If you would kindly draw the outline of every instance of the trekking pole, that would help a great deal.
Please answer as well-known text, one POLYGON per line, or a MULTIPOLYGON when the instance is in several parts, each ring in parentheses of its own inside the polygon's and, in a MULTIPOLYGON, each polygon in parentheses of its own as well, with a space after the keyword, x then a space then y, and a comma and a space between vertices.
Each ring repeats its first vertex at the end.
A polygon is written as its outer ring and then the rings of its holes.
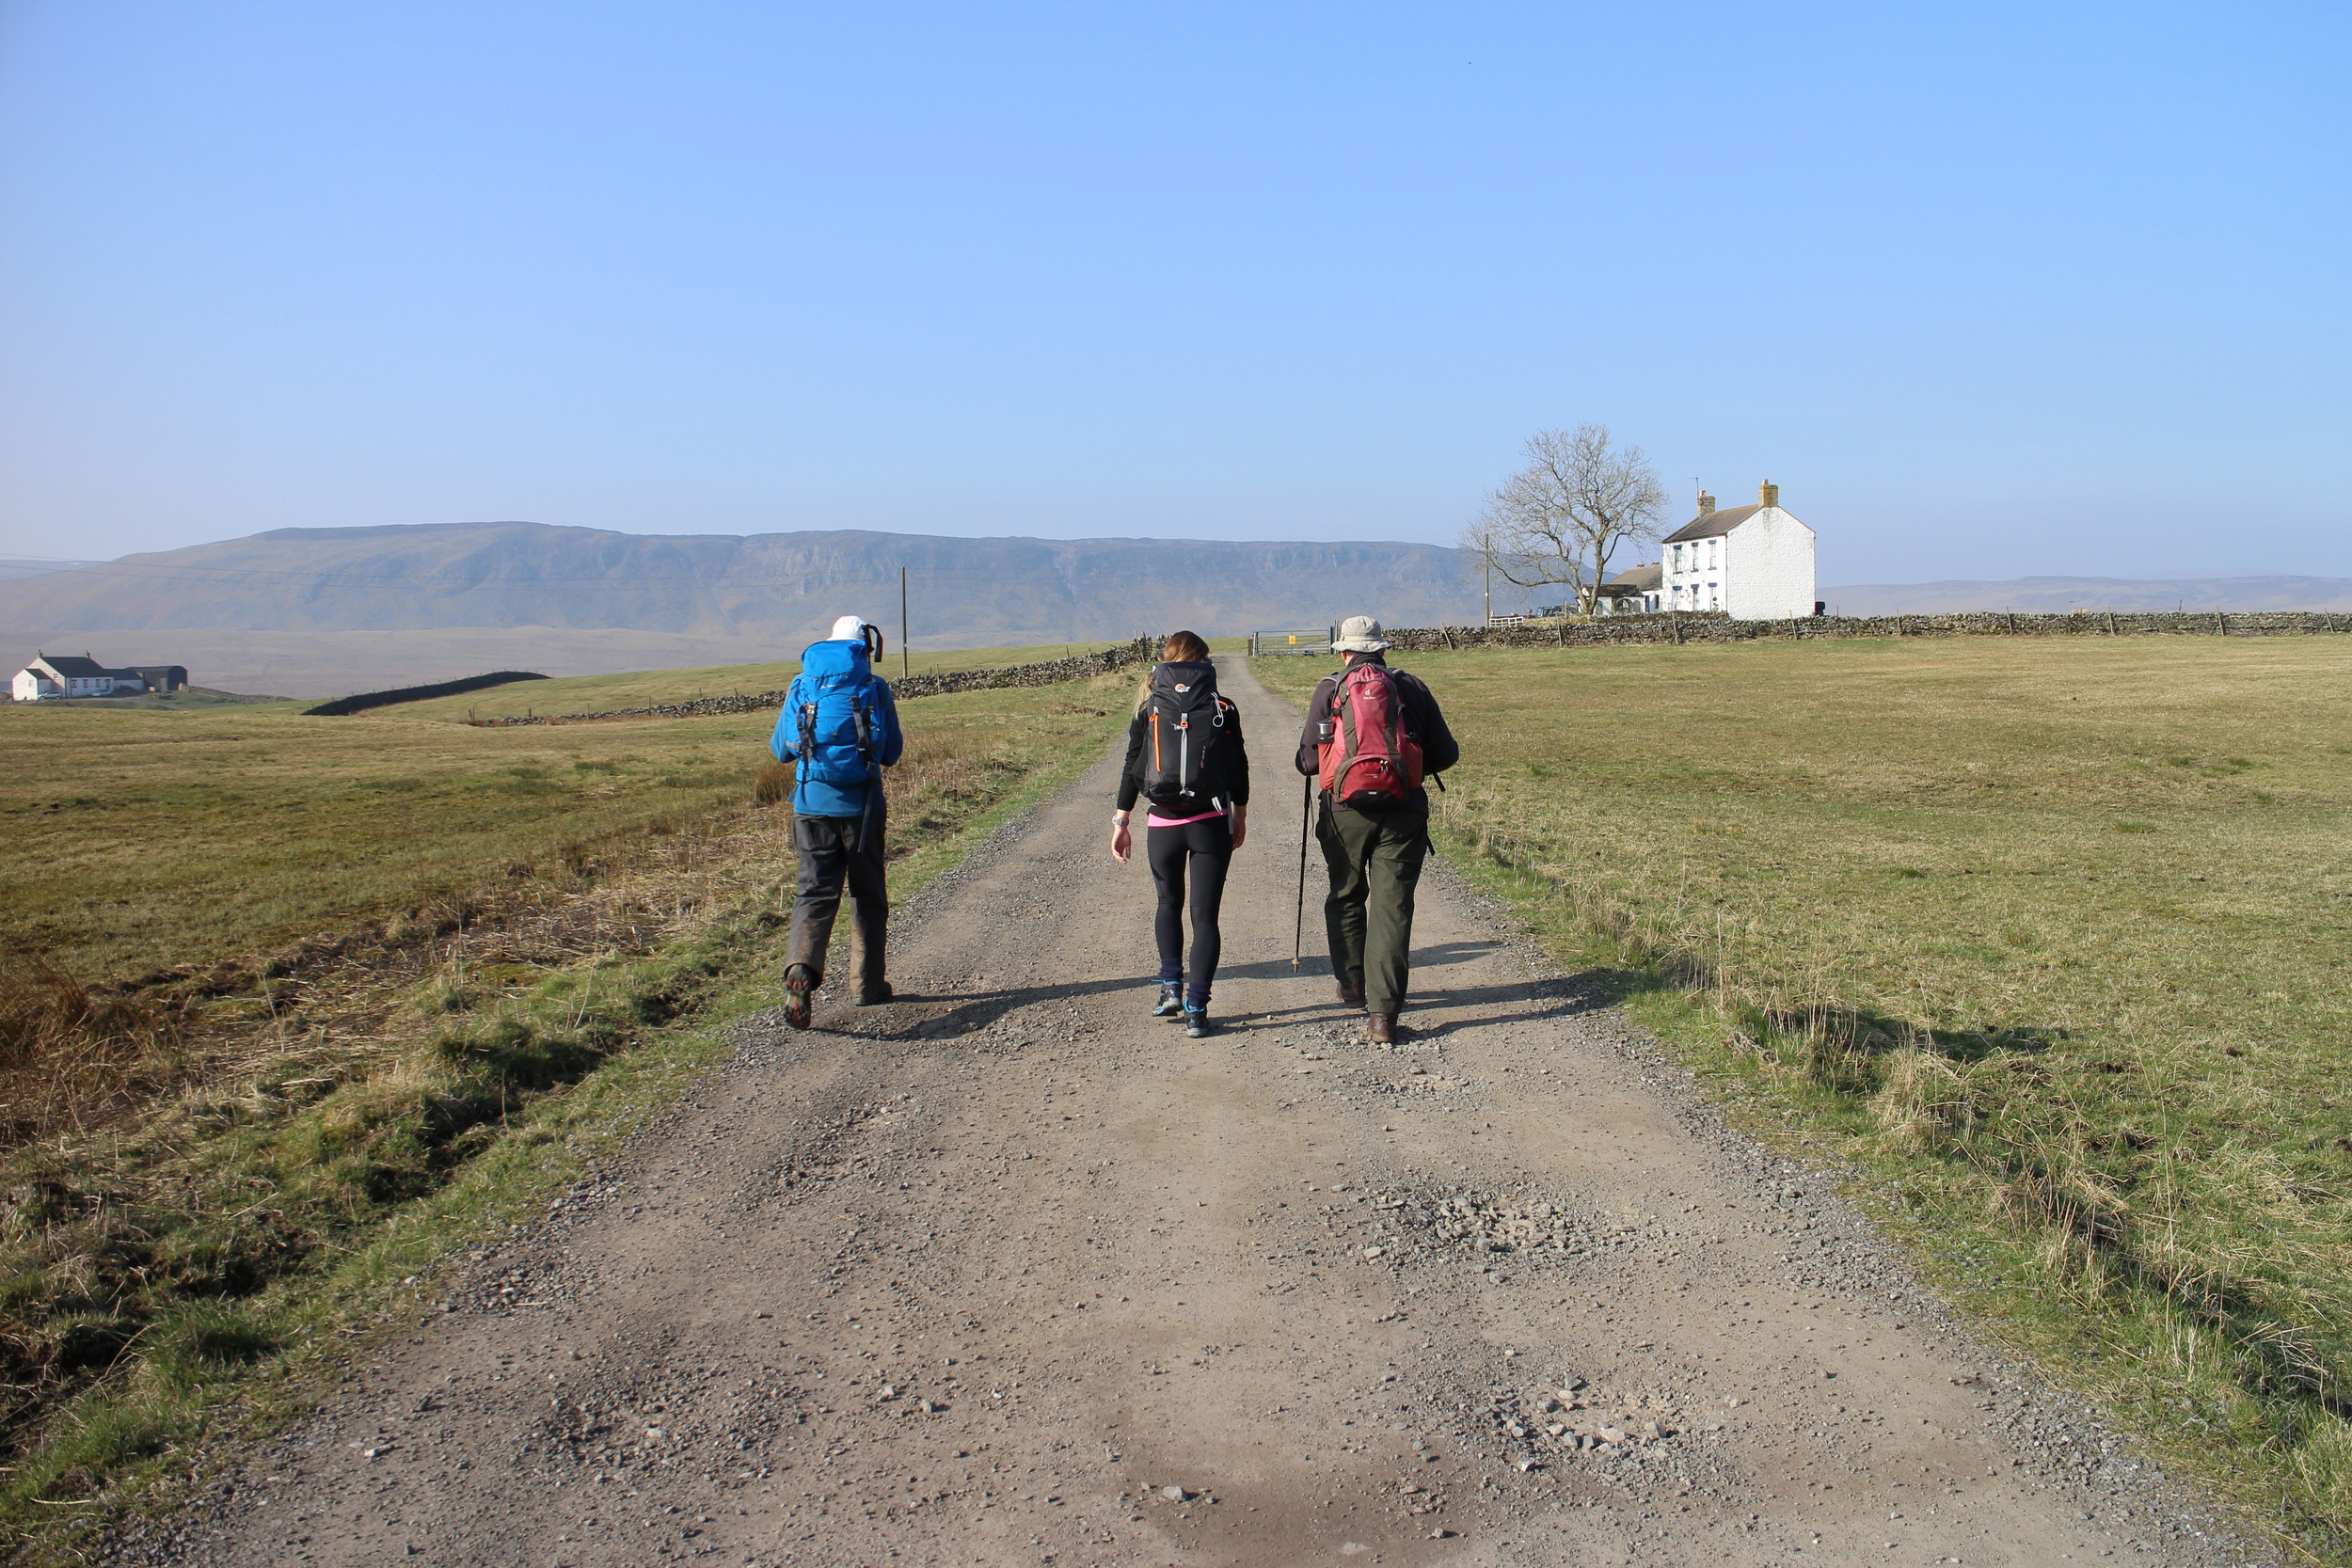
POLYGON ((1311 776, 1302 780, 1302 826, 1299 860, 1297 906, 1295 916, 1294 972, 1298 969, 1303 944, 1303 909, 1307 857, 1307 843, 1311 824, 1315 779, 1311 776))

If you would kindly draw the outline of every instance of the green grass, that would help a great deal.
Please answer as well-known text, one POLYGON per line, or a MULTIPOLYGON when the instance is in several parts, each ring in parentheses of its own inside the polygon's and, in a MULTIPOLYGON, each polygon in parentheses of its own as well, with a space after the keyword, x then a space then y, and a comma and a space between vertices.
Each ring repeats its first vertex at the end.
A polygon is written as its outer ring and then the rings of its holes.
MULTIPOLYGON (((15 831, 0 838, 0 953, 37 954, 85 983, 128 979, 167 966, 200 964, 397 912, 448 909, 483 880, 484 868, 509 863, 544 870, 587 843, 742 804, 774 721, 771 714, 502 729, 465 728, 463 697, 334 719, 304 719, 294 705, 223 706, 182 714, 0 707, 0 767, 10 780, 15 831)), ((900 782, 961 764, 964 741, 1043 724, 1042 740, 1092 721, 1068 712, 1069 692, 1057 687, 1023 695, 922 698, 905 705, 911 750, 900 782)), ((624 689, 627 701, 676 699, 703 672, 666 672, 685 686, 624 689)), ((757 691, 770 667, 751 666, 743 689, 757 691)), ((648 677, 582 677, 585 682, 653 681, 648 677)), ((513 690, 577 686, 549 680, 513 690)))
MULTIPOLYGON (((800 668, 796 659, 766 663, 635 672, 523 682, 371 712, 448 720, 581 713, 657 705, 734 694, 748 696, 787 686, 800 668)), ((1120 642, 1096 641, 914 653, 907 662, 914 673, 1002 667, 1044 661, 1121 646, 1120 642)), ((902 663, 894 639, 879 669, 886 678, 898 678, 902 663)))
MULTIPOLYGON (((168 728, 102 738, 103 762, 76 782, 126 861, 92 855, 87 874, 145 942, 91 958, 56 986, 164 963, 180 978, 122 989, 124 1008, 170 993, 174 1026, 145 1040, 173 1072, 144 1060, 116 1076, 174 1087, 147 1104, 112 1100, 5 1155, 0 1218, 0 1534, 36 1560, 78 1560, 69 1519, 169 1503, 188 1481, 197 1441, 226 1418, 256 1433, 298 1414, 325 1370, 372 1333, 415 1322, 450 1251, 524 1218, 726 1052, 728 1021, 773 1000, 791 865, 784 811, 752 805, 751 776, 766 729, 710 719, 580 730, 488 731, 427 721, 368 724, 372 742, 318 743, 342 724, 248 711, 216 717, 86 716, 168 728), (413 902, 427 883, 472 911, 469 924, 432 918, 413 902), (372 832, 379 797, 436 807, 372 832), (255 948, 296 929, 312 943, 264 960, 255 948), (239 907, 278 878, 297 884, 264 911, 239 907), (548 740, 616 739, 621 751, 544 750, 548 740)), ((893 774, 893 892, 902 898, 1102 753, 1123 720, 1124 677, 962 694, 909 705, 909 754, 893 774)), ((89 1040, 26 1031, 0 994, 0 1057, 21 1085, 47 1069, 26 1049, 89 1050, 89 1040)), ((64 918, 12 890, 8 942, 23 952, 26 922, 64 918)), ((30 747, 12 755, 20 770, 66 767, 62 754, 30 747)))
POLYGON ((40 705, 47 709, 66 709, 186 711, 220 706, 271 702, 276 699, 240 694, 190 685, 171 693, 151 692, 117 697, 69 699, 40 705))
MULTIPOLYGON (((1619 972, 1633 1008, 1760 1127, 1856 1163, 1898 1229, 1933 1240, 1922 1263, 2004 1332, 2312 1551, 2344 1555, 2352 1509, 2352 993, 2336 978, 2352 938, 2352 640, 2311 638, 2173 644, 1881 641, 1400 657, 1436 689, 1465 748, 1437 813, 1447 851, 1514 901, 1567 960, 1619 972)), ((1295 691, 1324 672, 1265 660, 1261 675, 1295 691)))

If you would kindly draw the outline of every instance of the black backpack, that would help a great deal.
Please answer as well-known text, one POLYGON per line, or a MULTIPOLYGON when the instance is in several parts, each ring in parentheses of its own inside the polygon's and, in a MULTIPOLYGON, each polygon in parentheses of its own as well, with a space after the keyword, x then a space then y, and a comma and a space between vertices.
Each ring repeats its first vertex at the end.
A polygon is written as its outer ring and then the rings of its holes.
POLYGON ((1144 738, 1141 794, 1157 808, 1187 808, 1195 814, 1212 809, 1212 800, 1203 784, 1210 753, 1226 730, 1230 706, 1217 694, 1213 664, 1170 661, 1155 667, 1145 714, 1147 732, 1144 738))

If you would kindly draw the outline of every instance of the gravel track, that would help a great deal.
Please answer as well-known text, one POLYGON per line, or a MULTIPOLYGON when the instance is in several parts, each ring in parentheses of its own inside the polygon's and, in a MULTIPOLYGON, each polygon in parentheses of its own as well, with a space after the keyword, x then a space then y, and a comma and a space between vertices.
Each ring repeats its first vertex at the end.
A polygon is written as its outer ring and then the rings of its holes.
POLYGON ((1510 945, 1506 924, 1435 864, 1422 886, 1409 1038, 1375 1048, 1333 1003, 1324 963, 1289 964, 1299 795, 1284 761, 1294 714, 1229 659, 1224 679, 1257 740, 1261 799, 1227 895, 1218 1035, 1199 1042, 1151 1018, 1149 875, 1104 857, 1112 760, 931 888, 899 925, 896 1005, 859 1012, 826 998, 811 1033, 749 1020, 736 1059, 532 1230, 472 1259, 435 1321, 353 1373, 326 1408, 123 1558, 187 1563, 1270 1564, 1312 1563, 2270 1563, 2075 1405, 1973 1342, 1819 1177, 1727 1131, 1692 1084, 1597 995, 1510 945))

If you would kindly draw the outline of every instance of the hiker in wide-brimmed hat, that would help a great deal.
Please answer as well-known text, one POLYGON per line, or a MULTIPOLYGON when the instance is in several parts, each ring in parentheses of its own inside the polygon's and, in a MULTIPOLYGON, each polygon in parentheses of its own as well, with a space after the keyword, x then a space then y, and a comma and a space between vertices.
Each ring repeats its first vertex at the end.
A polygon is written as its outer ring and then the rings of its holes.
POLYGON ((1408 980, 1411 927, 1416 887, 1429 847, 1428 801, 1422 780, 1455 766, 1460 752, 1435 699, 1419 677, 1387 667, 1388 642, 1376 619, 1357 615, 1343 622, 1331 647, 1347 657, 1343 671, 1321 681, 1310 702, 1295 760, 1296 768, 1320 784, 1315 831, 1327 865, 1330 889, 1325 904, 1327 938, 1341 1004, 1366 1011, 1369 1037, 1379 1044, 1395 1040, 1408 980))
POLYGON ((1229 862, 1247 838, 1249 780, 1238 709, 1219 692, 1207 643, 1194 632, 1184 631, 1169 636, 1138 700, 1118 790, 1110 849, 1122 865, 1132 850, 1131 812, 1140 798, 1148 803, 1146 856, 1156 893, 1154 931, 1159 961, 1155 1017, 1184 1020, 1188 1037, 1210 1034, 1207 1010, 1221 948, 1219 911, 1229 862), (1188 902, 1192 925, 1190 967, 1185 964, 1184 923, 1188 902))
POLYGON ((882 769, 898 762, 904 742, 889 684, 872 672, 884 644, 881 630, 852 614, 837 619, 829 637, 806 648, 771 737, 771 751, 778 760, 794 763, 792 837, 799 871, 785 974, 787 1022, 794 1028, 808 1028, 845 883, 852 903, 851 944, 858 1006, 879 1005, 893 996, 886 975, 887 891, 885 870, 886 803, 882 769))

